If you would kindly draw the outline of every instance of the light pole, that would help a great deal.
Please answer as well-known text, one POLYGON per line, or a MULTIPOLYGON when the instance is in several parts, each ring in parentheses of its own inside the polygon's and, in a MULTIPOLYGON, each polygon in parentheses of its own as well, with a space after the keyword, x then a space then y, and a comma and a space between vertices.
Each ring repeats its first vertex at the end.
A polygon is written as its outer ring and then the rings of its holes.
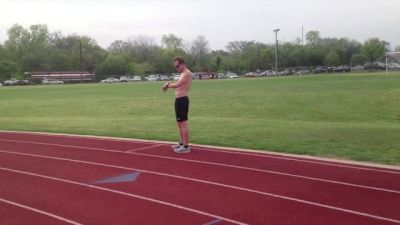
POLYGON ((276 29, 272 31, 275 33, 276 39, 276 50, 275 65, 275 70, 277 74, 278 71, 278 41, 277 37, 278 33, 280 30, 281 29, 276 29))

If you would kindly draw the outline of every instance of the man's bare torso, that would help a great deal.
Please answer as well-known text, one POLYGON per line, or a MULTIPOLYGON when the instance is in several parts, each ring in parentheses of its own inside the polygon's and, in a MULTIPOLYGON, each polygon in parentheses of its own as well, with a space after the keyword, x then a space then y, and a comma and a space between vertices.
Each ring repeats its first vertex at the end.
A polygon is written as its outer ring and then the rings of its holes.
POLYGON ((178 82, 182 82, 182 85, 176 88, 175 91, 175 97, 177 98, 181 97, 188 96, 188 93, 191 87, 192 81, 192 72, 188 69, 183 72, 182 72, 178 82))

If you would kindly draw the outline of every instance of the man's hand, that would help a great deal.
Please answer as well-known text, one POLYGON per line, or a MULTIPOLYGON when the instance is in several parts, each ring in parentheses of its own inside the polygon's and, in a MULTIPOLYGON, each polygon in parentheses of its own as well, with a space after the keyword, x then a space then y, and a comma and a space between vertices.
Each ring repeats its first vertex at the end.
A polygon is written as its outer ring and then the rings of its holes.
POLYGON ((168 88, 169 82, 165 82, 163 86, 162 87, 162 91, 165 92, 169 89, 168 88))

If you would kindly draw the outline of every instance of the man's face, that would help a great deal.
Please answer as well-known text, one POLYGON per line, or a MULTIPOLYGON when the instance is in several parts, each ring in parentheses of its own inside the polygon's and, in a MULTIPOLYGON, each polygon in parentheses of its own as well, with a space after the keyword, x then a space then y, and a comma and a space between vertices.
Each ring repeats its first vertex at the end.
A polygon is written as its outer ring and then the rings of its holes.
POLYGON ((182 66, 183 65, 178 62, 178 61, 174 61, 173 65, 174 63, 174 66, 178 72, 183 72, 182 66))

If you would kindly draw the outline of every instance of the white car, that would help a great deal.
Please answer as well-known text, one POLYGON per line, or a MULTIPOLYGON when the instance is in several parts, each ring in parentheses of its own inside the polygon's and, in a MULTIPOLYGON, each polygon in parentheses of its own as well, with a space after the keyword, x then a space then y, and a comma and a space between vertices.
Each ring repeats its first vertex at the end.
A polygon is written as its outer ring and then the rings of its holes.
POLYGON ((139 76, 123 76, 121 77, 120 78, 120 82, 133 82, 140 81, 143 79, 139 76))
POLYGON ((43 81, 42 79, 42 84, 44 85, 59 84, 64 84, 64 82, 60 80, 52 79, 44 79, 43 81))
POLYGON ((238 75, 235 73, 229 73, 228 72, 227 77, 233 79, 234 78, 238 78, 238 75))
POLYGON ((119 79, 120 82, 128 82, 128 78, 129 80, 128 76, 121 76, 119 79))
POLYGON ((142 81, 142 78, 139 76, 133 76, 133 81, 142 81))
POLYGON ((165 75, 161 75, 160 78, 161 81, 166 81, 170 80, 168 76, 165 75))
POLYGON ((149 81, 156 81, 160 80, 160 79, 159 75, 149 75, 149 76, 145 78, 149 81))
POLYGON ((174 81, 178 81, 180 79, 180 75, 174 75, 173 78, 174 81))
POLYGON ((104 80, 101 80, 101 83, 118 83, 121 81, 119 79, 112 77, 110 77, 104 80))

